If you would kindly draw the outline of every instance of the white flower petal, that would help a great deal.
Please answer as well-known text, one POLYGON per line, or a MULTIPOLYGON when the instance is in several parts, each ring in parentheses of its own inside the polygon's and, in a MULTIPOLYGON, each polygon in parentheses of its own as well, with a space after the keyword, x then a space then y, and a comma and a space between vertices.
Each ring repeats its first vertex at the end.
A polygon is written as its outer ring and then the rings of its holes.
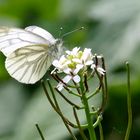
POLYGON ((91 49, 89 49, 85 48, 82 56, 81 59, 85 61, 87 60, 87 58, 91 56, 91 49))
POLYGON ((99 67, 97 67, 97 71, 101 74, 104 75, 105 71, 103 68, 99 67))
POLYGON ((80 48, 81 47, 76 47, 74 48, 73 48, 72 52, 71 50, 72 55, 76 55, 78 52, 80 48))
POLYGON ((73 74, 75 75, 85 66, 82 64, 77 64, 76 67, 76 69, 74 69, 73 74))
POLYGON ((100 59, 104 57, 100 55, 97 55, 97 59, 98 58, 100 59))
POLYGON ((71 55, 71 51, 68 50, 64 52, 66 52, 66 54, 71 55))
POLYGON ((63 69, 63 72, 67 74, 71 74, 72 70, 71 69, 67 67, 68 68, 63 69))
POLYGON ((62 63, 66 61, 67 60, 63 54, 60 58, 59 62, 62 63))
POLYGON ((93 64, 91 65, 91 69, 95 70, 96 66, 97 65, 93 64))
POLYGON ((64 89, 64 85, 61 81, 57 86, 56 88, 60 91, 62 91, 63 87, 64 89))
POLYGON ((51 72, 51 74, 55 74, 56 72, 56 68, 54 68, 51 72))
POLYGON ((68 75, 66 76, 62 79, 64 83, 68 83, 72 78, 72 76, 68 75))
POLYGON ((79 75, 75 75, 73 78, 74 82, 79 83, 80 81, 80 76, 79 75))
POLYGON ((78 63, 82 63, 82 61, 81 60, 77 58, 73 58, 72 61, 78 63))
POLYGON ((93 60, 90 60, 86 62, 85 65, 89 65, 93 64, 93 60))
POLYGON ((68 55, 64 56, 66 55, 60 56, 62 57, 58 60, 55 60, 53 63, 53 64, 58 70, 58 71, 62 72, 61 71, 65 73, 66 74, 71 75, 72 72, 75 75, 77 75, 80 70, 87 67, 87 66, 91 66, 92 70, 93 69, 96 67, 93 65, 91 65, 95 62, 91 59, 93 59, 93 56, 91 52, 91 49, 85 48, 83 52, 78 50, 80 50, 80 47, 76 47, 72 49, 72 51, 67 50, 66 53, 68 55))
POLYGON ((52 63, 53 66, 58 67, 59 61, 58 60, 54 60, 52 63))
POLYGON ((63 64, 66 65, 67 65, 71 63, 71 62, 72 61, 68 60, 63 64))

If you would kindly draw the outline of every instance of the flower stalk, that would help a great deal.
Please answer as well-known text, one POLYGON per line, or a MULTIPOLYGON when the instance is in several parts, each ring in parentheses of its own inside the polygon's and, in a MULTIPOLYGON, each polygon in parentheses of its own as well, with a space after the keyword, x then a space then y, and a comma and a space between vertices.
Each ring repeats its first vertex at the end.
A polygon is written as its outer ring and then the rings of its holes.
POLYGON ((46 140, 45 139, 41 130, 38 124, 35 124, 36 127, 42 140, 46 140))
POLYGON ((85 48, 84 51, 80 51, 80 48, 75 47, 72 51, 66 51, 66 55, 60 56, 62 57, 58 60, 54 60, 52 64, 56 67, 55 68, 51 73, 51 74, 54 79, 58 84, 54 88, 51 84, 49 80, 47 80, 47 82, 51 96, 49 94, 44 82, 42 82, 42 85, 46 95, 50 103, 54 109, 60 116, 73 139, 73 140, 77 140, 73 133, 71 129, 71 127, 78 129, 80 133, 83 140, 87 140, 88 139, 92 140, 96 140, 95 128, 99 126, 99 127, 101 131, 101 124, 102 116, 100 111, 103 109, 105 104, 104 101, 106 98, 106 86, 104 78, 105 74, 105 65, 104 65, 102 57, 97 55, 94 56, 91 52, 91 49, 85 48), (63 98, 61 99, 65 100, 68 105, 70 105, 73 111, 73 116, 75 117, 76 123, 76 124, 70 121, 69 120, 64 114, 60 107, 56 97, 55 95, 55 91, 63 98), (102 91, 103 93, 103 102, 100 108, 96 109, 93 110, 93 106, 89 104, 89 99, 93 98, 97 94, 102 91), (95 91, 91 91, 91 87, 89 85, 89 80, 93 80, 91 79, 95 77, 97 77, 99 84, 95 89, 95 91), (80 119, 80 115, 79 117, 77 112, 79 111, 79 110, 83 112, 84 115, 85 113, 86 122, 85 124, 81 124, 80 119), (63 93, 63 89, 64 90, 69 94, 80 100, 82 102, 78 103, 73 101, 67 96, 63 93), (87 129, 89 133, 89 137, 85 136, 84 129, 87 129), (59 73, 63 73, 65 75, 64 79, 59 76, 59 73), (93 118, 97 119, 93 121, 93 118))
MULTIPOLYGON (((66 118, 64 117, 60 109, 56 99, 55 100, 55 104, 54 104, 49 95, 44 82, 42 79, 41 83, 42 81, 42 85, 45 93, 50 103, 53 108, 60 116, 64 123, 66 127, 73 139, 73 140, 77 140, 73 133, 72 132, 69 126, 71 124, 73 125, 71 126, 76 126, 74 125, 71 123, 70 124, 70 121, 66 118), (56 107, 55 105, 56 103, 56 107)), ((52 93, 53 95, 53 92, 52 93)))
POLYGON ((127 128, 124 140, 129 140, 131 130, 132 124, 132 111, 131 102, 131 98, 130 83, 130 69, 129 64, 130 63, 126 62, 127 77, 127 102, 128 116, 128 121, 127 128))
POLYGON ((96 140, 96 137, 93 125, 93 123, 92 119, 90 115, 90 111, 89 107, 86 96, 84 95, 82 96, 84 107, 85 105, 85 112, 88 125, 88 129, 90 137, 90 140, 96 140))

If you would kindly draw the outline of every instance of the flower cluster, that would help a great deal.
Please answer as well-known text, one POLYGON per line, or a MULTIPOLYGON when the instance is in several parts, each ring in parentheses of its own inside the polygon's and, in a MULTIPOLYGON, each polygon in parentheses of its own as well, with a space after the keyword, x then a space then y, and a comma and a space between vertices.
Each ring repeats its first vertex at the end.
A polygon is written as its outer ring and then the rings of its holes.
MULTIPOLYGON (((71 51, 66 50, 66 55, 60 56, 62 57, 58 60, 54 60, 52 64, 56 67, 55 68, 52 72, 53 74, 57 69, 57 73, 61 73, 62 72, 66 74, 66 76, 61 80, 65 83, 67 83, 71 80, 72 80, 76 83, 79 83, 81 79, 80 77, 82 76, 83 72, 85 72, 89 66, 93 71, 96 68, 99 73, 103 75, 105 73, 104 69, 99 66, 96 66, 93 60, 94 57, 91 51, 91 49, 87 48, 85 48, 83 52, 82 50, 81 52, 80 47, 76 47, 71 51)), ((58 90, 62 90, 63 88, 63 83, 61 82, 57 85, 58 90)))

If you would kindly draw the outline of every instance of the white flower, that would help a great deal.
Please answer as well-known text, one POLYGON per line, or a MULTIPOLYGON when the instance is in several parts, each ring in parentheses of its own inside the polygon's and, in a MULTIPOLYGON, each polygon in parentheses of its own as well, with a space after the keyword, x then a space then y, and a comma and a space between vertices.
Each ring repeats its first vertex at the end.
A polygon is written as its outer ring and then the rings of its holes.
POLYGON ((98 66, 97 65, 97 70, 100 74, 104 75, 105 74, 105 70, 102 68, 98 66))
POLYGON ((61 80, 64 82, 59 82, 58 86, 57 84, 57 88, 60 92, 64 87, 64 83, 66 83, 66 84, 71 80, 72 80, 76 83, 79 83, 80 81, 80 76, 78 75, 73 76, 71 75, 67 75, 61 80))
POLYGON ((99 65, 97 66, 94 64, 91 65, 91 70, 92 68, 94 72, 95 68, 96 68, 96 69, 100 74, 104 75, 105 74, 105 70, 100 66, 99 65))
POLYGON ((66 54, 70 55, 75 56, 77 55, 79 50, 80 50, 80 47, 75 47, 75 49, 74 47, 72 51, 67 50, 66 53, 66 54))
POLYGON ((71 62, 66 59, 64 55, 62 55, 60 59, 61 60, 54 60, 52 64, 56 67, 56 69, 60 70, 58 71, 60 72, 67 68, 67 65, 71 63, 71 62))
POLYGON ((61 71, 67 74, 72 74, 70 73, 76 74, 81 70, 79 69, 83 69, 82 68, 87 66, 93 64, 93 56, 91 52, 91 49, 89 49, 85 48, 83 52, 79 50, 81 49, 77 47, 76 47, 71 51, 66 51, 66 54, 68 55, 64 56, 65 55, 61 56, 60 60, 54 60, 52 64, 59 70, 57 71, 61 71))
POLYGON ((72 59, 73 62, 77 63, 78 67, 80 67, 80 69, 85 68, 90 65, 94 63, 92 59, 93 59, 93 56, 91 52, 91 49, 89 49, 85 48, 83 52, 79 51, 78 57, 72 59))
POLYGON ((87 48, 84 49, 84 51, 80 51, 80 47, 76 47, 72 49, 72 51, 67 50, 66 53, 66 55, 60 56, 62 57, 58 60, 54 60, 52 64, 55 66, 55 70, 52 71, 53 74, 57 69, 57 72, 64 72, 66 75, 62 80, 57 86, 58 90, 62 90, 64 86, 64 83, 68 84, 67 83, 71 80, 72 80, 76 83, 79 83, 81 79, 80 78, 80 73, 88 69, 86 68, 89 67, 94 70, 95 68, 95 66, 98 72, 99 72, 103 75, 105 71, 100 67, 97 67, 95 65, 93 59, 94 56, 93 55, 91 51, 91 49, 87 48))

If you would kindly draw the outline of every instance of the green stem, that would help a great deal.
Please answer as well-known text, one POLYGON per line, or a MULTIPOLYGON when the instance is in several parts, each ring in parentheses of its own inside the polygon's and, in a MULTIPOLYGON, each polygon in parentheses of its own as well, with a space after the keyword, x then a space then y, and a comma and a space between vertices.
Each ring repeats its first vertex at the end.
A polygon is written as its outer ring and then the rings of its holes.
MULTIPOLYGON (((45 93, 51 105, 55 111, 59 114, 63 121, 66 127, 71 135, 73 139, 73 140, 77 140, 77 139, 74 135, 69 127, 70 124, 68 123, 70 123, 69 120, 66 119, 63 115, 56 100, 54 95, 52 96, 55 98, 53 98, 55 102, 55 105, 53 102, 50 97, 45 85, 44 81, 42 80, 41 82, 45 93)), ((54 94, 53 92, 52 90, 52 94, 54 94)), ((51 89, 51 84, 50 87, 51 89)))
POLYGON ((80 95, 76 93, 75 93, 71 90, 65 86, 64 85, 65 91, 66 89, 68 93, 73 95, 77 97, 80 97, 81 99, 81 95, 80 95))
POLYGON ((93 122, 90 115, 90 111, 89 107, 86 96, 84 94, 83 96, 82 100, 83 98, 83 103, 85 107, 85 112, 88 125, 88 129, 90 137, 90 140, 96 140, 96 137, 93 125, 93 122))
POLYGON ((100 84, 98 88, 96 88, 96 89, 93 93, 88 96, 87 95, 87 99, 90 99, 91 98, 98 93, 99 93, 100 89, 101 89, 101 85, 100 84))
MULTIPOLYGON (((93 122, 90 114, 90 110, 87 97, 86 98, 86 94, 82 94, 82 99, 83 105, 84 103, 86 117, 88 125, 88 130, 90 138, 90 140, 96 140, 96 137, 93 125, 93 122)), ((82 80, 81 81, 80 83, 81 93, 84 91, 84 88, 82 80)))
POLYGON ((78 126, 79 130, 80 133, 82 138, 84 139, 82 140, 87 140, 87 139, 84 133, 82 128, 78 117, 76 111, 75 107, 73 107, 73 112, 78 126))
POLYGON ((54 89, 60 94, 63 99, 71 105, 78 109, 80 109, 80 106, 77 105, 71 101, 65 96, 60 92, 62 91, 60 91, 56 88, 54 89))
POLYGON ((104 140, 103 131, 102 125, 100 121, 99 123, 99 130, 100 136, 100 140, 104 140))
POLYGON ((130 63, 126 62, 127 76, 127 89, 128 87, 127 94, 127 101, 128 115, 128 123, 126 132, 125 137, 125 139, 123 140, 129 140, 130 133, 132 125, 132 114, 131 99, 130 84, 130 71, 129 64, 130 63))
POLYGON ((35 124, 36 127, 42 140, 46 140, 45 139, 41 130, 42 129, 40 129, 38 124, 35 124))

